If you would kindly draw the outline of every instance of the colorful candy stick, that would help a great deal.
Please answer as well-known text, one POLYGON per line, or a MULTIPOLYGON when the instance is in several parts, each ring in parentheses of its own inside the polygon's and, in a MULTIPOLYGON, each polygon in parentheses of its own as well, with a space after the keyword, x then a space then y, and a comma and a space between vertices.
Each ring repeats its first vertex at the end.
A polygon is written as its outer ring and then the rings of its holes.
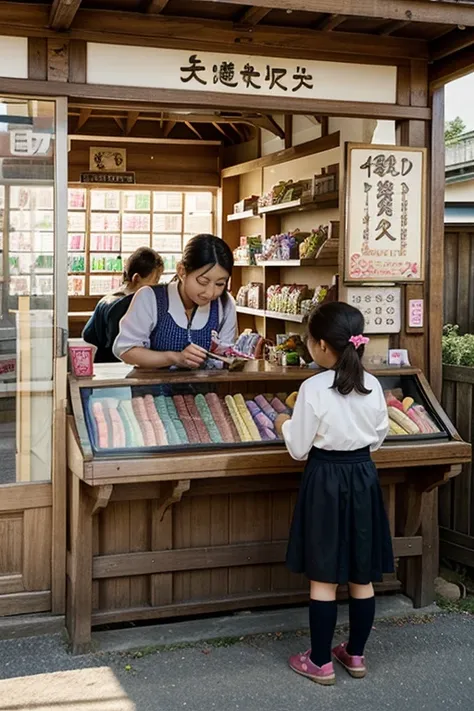
POLYGON ((271 403, 270 403, 274 410, 279 414, 287 413, 287 409, 283 402, 277 397, 276 397, 272 399, 271 403))
POLYGON ((252 441, 252 437, 248 431, 243 420, 240 415, 238 411, 236 403, 231 395, 225 395, 225 402, 228 408, 231 417, 237 429, 239 435, 240 441, 244 442, 248 442, 252 441))
POLYGON ((96 424, 97 430, 97 437, 98 441, 97 445, 99 449, 104 449, 108 448, 108 434, 107 427, 104 410, 101 402, 95 401, 92 405, 92 413, 96 424))
POLYGON ((273 430, 269 428, 260 426, 259 426, 257 422, 257 426, 259 430, 261 437, 262 441, 272 441, 277 439, 277 436, 273 430))
POLYGON ((124 448, 126 444, 126 439, 125 430, 120 416, 118 410, 118 399, 108 398, 104 402, 108 409, 112 427, 112 448, 124 448))
POLYGON ((132 433, 132 447, 144 447, 144 442, 143 435, 140 427, 137 421, 133 409, 131 400, 123 400, 119 406, 119 411, 123 420, 128 423, 132 433))
POLYGON ((181 444, 188 444, 189 442, 187 434, 185 428, 180 420, 174 403, 172 397, 165 397, 165 400, 168 413, 175 427, 175 429, 179 437, 181 444))
POLYGON ((169 442, 164 424, 157 411, 153 397, 151 394, 147 394, 144 399, 145 406, 148 418, 153 428, 155 436, 158 446, 166 446, 169 442))
POLYGON ((144 441, 146 447, 157 446, 157 442, 151 422, 149 421, 143 397, 132 397, 132 406, 137 420, 143 435, 144 441))
POLYGON ((270 404, 264 395, 259 395, 254 398, 256 403, 264 413, 268 416, 270 420, 275 421, 278 414, 270 404))
POLYGON ((219 397, 216 393, 206 393, 205 398, 214 420, 220 432, 223 441, 227 443, 238 441, 238 433, 230 416, 219 397))
POLYGON ((200 443, 200 439, 195 424, 189 414, 183 395, 174 395, 173 399, 178 415, 186 431, 190 444, 200 443))
POLYGON ((203 394, 198 394, 195 398, 195 403, 199 413, 206 427, 212 443, 222 443, 223 439, 217 426, 210 409, 203 394))
POLYGON ((234 395, 234 399, 239 413, 244 422, 247 429, 250 435, 254 441, 260 441, 261 437, 258 429, 253 419, 248 410, 244 399, 241 393, 234 395))
POLYGON ((256 421, 257 425, 271 429, 273 428, 273 422, 261 410, 256 403, 252 400, 247 400, 246 403, 248 409, 254 420, 256 421))
POLYGON ((161 421, 165 429, 167 440, 170 445, 177 445, 181 443, 181 441, 173 422, 170 417, 168 411, 166 404, 166 399, 164 395, 160 395, 155 397, 153 406, 155 406, 161 421))
POLYGON ((201 418, 194 399, 194 395, 185 395, 184 398, 188 411, 194 423, 199 436, 200 441, 203 443, 210 443, 211 441, 208 431, 204 423, 201 418))

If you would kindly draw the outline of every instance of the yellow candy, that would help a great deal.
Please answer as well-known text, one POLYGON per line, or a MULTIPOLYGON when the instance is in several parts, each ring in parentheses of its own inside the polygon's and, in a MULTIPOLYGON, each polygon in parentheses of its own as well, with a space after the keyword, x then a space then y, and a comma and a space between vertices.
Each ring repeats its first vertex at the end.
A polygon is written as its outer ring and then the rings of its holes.
POLYGON ((252 438, 245 425, 245 424, 238 411, 236 403, 231 395, 225 395, 225 402, 228 408, 229 412, 236 427, 240 438, 244 442, 248 442, 252 441, 252 438))
POLYGON ((286 398, 285 403, 289 409, 294 409, 296 402, 298 392, 296 391, 292 393, 286 398))
POLYGON ((261 437, 257 427, 247 407, 244 399, 241 393, 234 395, 234 400, 237 407, 238 412, 243 420, 245 426, 249 433, 251 437, 254 441, 261 441, 261 437))

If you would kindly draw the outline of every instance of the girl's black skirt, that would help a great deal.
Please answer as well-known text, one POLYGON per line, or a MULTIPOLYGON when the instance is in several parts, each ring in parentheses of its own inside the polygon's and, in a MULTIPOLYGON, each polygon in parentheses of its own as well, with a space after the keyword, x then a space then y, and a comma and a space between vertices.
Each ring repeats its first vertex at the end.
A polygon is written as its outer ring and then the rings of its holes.
POLYGON ((377 471, 371 459, 369 448, 350 452, 327 451, 313 448, 306 464, 291 526, 287 554, 287 565, 292 572, 305 574, 312 581, 343 584, 347 583, 364 584, 381 581, 384 573, 393 573, 394 565, 391 536, 377 471))

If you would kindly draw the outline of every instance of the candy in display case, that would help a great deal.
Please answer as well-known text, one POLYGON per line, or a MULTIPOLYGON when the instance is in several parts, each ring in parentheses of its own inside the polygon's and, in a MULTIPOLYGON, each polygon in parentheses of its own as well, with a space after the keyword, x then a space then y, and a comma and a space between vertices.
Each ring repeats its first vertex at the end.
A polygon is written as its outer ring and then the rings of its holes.
POLYGON ((159 453, 165 451, 211 448, 224 448, 274 444, 280 439, 275 429, 275 420, 280 413, 291 414, 296 394, 247 392, 231 394, 217 393, 216 384, 195 383, 164 384, 81 389, 81 398, 89 440, 96 456, 136 452, 159 453))
POLYGON ((390 442, 439 440, 448 439, 448 432, 440 415, 429 401, 425 391, 421 387, 420 380, 414 375, 397 374, 378 377, 383 389, 388 411, 390 429, 386 441, 390 442))

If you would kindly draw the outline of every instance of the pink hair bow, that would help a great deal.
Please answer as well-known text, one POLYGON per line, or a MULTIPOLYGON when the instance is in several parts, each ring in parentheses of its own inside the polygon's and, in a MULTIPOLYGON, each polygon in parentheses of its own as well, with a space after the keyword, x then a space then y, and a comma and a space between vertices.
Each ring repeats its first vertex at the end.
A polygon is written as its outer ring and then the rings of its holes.
POLYGON ((370 340, 369 338, 362 335, 355 335, 350 338, 349 341, 355 348, 357 350, 362 346, 368 344, 370 340))

